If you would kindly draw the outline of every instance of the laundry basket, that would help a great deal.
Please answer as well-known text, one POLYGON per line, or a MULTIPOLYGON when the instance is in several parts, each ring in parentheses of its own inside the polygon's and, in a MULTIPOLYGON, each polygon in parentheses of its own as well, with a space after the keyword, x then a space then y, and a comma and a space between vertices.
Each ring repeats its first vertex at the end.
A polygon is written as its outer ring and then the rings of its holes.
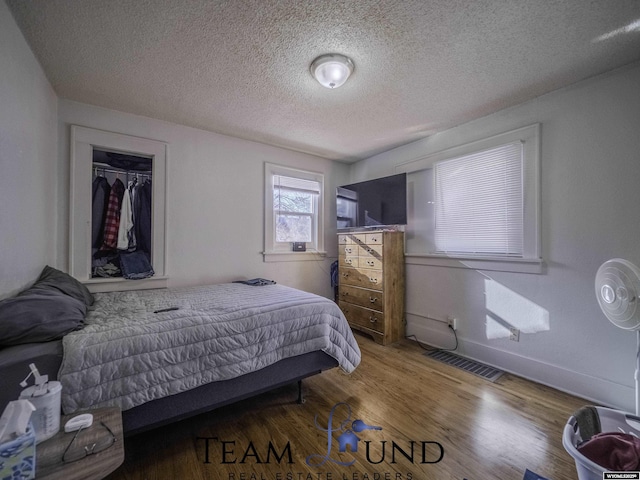
POLYGON ((603 474, 607 470, 587 458, 578 451, 577 447, 582 441, 587 440, 595 433, 606 432, 618 432, 631 434, 640 438, 640 417, 634 416, 621 411, 603 407, 584 407, 573 414, 565 425, 562 439, 565 450, 574 458, 579 480, 602 480, 603 474), (583 421, 585 408, 596 414, 595 425, 588 421, 583 421))

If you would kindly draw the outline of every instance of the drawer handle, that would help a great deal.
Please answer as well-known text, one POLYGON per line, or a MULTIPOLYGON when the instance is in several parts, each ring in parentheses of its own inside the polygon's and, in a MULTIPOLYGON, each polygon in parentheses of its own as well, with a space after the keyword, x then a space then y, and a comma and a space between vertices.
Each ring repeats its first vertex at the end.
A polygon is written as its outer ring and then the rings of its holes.
POLYGON ((376 284, 378 283, 378 280, 379 279, 375 278, 370 277, 369 280, 371 283, 376 284))
POLYGON ((342 277, 344 278, 348 277, 349 274, 345 272, 343 274, 342 272, 342 277))
POLYGON ((350 293, 346 292, 342 292, 342 295, 343 297, 348 295, 350 293))
POLYGON ((370 248, 368 248, 366 249, 367 253, 371 254, 372 253, 373 253, 374 250, 370 248))
POLYGON ((352 248, 348 247, 350 248, 345 248, 345 252, 348 253, 352 253, 352 248))
POLYGON ((350 265, 354 262, 353 261, 352 259, 345 259, 345 263, 350 265))
POLYGON ((368 260, 367 263, 370 266, 374 266, 375 264, 376 263, 372 260, 368 260))
POLYGON ((375 303, 378 299, 379 298, 370 297, 370 303, 375 303))
POLYGON ((369 319, 371 323, 375 323, 379 320, 375 317, 371 316, 369 319))

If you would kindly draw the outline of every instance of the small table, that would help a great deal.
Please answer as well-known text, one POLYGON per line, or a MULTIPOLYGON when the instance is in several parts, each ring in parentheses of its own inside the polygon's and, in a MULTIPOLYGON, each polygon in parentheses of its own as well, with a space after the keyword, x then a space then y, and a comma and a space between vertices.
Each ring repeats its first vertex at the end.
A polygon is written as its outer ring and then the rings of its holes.
POLYGON ((61 430, 54 436, 36 446, 36 479, 41 480, 52 480, 99 479, 103 478, 118 468, 124 461, 124 445, 121 413, 119 409, 110 407, 90 410, 62 416, 60 424, 61 430), (63 453, 73 439, 76 432, 64 433, 64 425, 67 420, 82 413, 91 413, 93 417, 93 424, 87 429, 82 430, 75 441, 80 443, 78 447, 103 441, 112 434, 100 423, 103 422, 111 431, 116 439, 113 445, 99 452, 94 453, 74 462, 66 463, 62 461, 63 453))

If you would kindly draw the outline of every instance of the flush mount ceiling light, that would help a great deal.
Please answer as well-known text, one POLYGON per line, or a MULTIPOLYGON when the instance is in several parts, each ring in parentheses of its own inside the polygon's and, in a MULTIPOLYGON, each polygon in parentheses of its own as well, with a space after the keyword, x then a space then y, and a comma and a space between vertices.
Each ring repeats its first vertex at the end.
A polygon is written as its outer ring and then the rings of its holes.
POLYGON ((333 89, 339 87, 344 84, 354 69, 354 65, 351 59, 345 56, 338 54, 326 54, 315 59, 310 66, 311 73, 318 82, 325 87, 333 89))

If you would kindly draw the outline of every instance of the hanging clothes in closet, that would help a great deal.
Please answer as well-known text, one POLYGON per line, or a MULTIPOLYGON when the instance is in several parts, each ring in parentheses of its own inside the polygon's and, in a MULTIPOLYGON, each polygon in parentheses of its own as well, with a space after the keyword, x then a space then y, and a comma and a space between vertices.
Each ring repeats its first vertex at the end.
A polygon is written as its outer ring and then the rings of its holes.
MULTIPOLYGON (((136 181, 130 182, 129 188, 125 195, 125 199, 128 193, 129 206, 123 205, 123 207, 132 209, 126 213, 131 215, 132 221, 129 225, 128 220, 124 229, 126 233, 122 235, 122 246, 128 245, 127 252, 120 252, 121 267, 124 278, 133 280, 147 278, 155 274, 150 263, 151 253, 151 182, 147 179, 141 184, 136 181)), ((123 225, 123 219, 121 214, 121 225, 123 225)))
POLYGON ((151 225, 152 187, 151 180, 146 179, 141 185, 139 184, 134 187, 134 201, 133 208, 135 221, 134 224, 134 230, 135 236, 139 250, 150 254, 151 250, 151 225))
MULTIPOLYGON (((123 168, 118 165, 96 166, 96 177, 93 182, 92 215, 92 244, 93 248, 92 265, 92 277, 122 277, 126 279, 139 279, 146 278, 155 275, 151 263, 151 170, 143 173, 136 170, 130 170, 128 165, 123 168), (120 178, 121 175, 127 177, 127 187, 120 178), (107 173, 113 180, 112 185, 108 184, 107 173), (139 177, 147 179, 139 182, 139 177)), ((127 157, 126 161, 131 162, 127 157)))
POLYGON ((117 248, 120 250, 128 250, 135 247, 135 243, 131 243, 130 233, 134 225, 134 221, 131 200, 130 190, 133 185, 133 182, 129 182, 129 187, 124 192, 120 213, 120 219, 117 242, 117 248))
POLYGON ((93 181, 92 190, 92 248, 98 249, 102 246, 103 240, 103 230, 111 186, 105 177, 97 175, 93 181))
POLYGON ((104 238, 103 243, 102 250, 113 250, 117 248, 118 234, 120 222, 120 212, 125 189, 124 185, 120 179, 116 178, 111 188, 103 231, 104 238))

